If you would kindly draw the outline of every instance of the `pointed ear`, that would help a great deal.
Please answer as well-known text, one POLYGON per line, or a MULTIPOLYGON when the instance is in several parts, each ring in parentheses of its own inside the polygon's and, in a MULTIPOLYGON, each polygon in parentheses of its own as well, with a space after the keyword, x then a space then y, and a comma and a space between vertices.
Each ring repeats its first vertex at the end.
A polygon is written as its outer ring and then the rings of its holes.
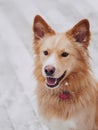
POLYGON ((90 29, 89 21, 86 19, 81 20, 79 23, 78 23, 69 31, 66 33, 69 35, 75 40, 73 41, 83 44, 86 48, 89 44, 90 38, 90 31, 89 27, 90 29))
POLYGON ((54 30, 52 30, 50 26, 45 22, 41 16, 37 15, 36 15, 34 19, 33 27, 34 37, 37 41, 38 40, 42 38, 47 35, 51 35, 55 34, 54 30))

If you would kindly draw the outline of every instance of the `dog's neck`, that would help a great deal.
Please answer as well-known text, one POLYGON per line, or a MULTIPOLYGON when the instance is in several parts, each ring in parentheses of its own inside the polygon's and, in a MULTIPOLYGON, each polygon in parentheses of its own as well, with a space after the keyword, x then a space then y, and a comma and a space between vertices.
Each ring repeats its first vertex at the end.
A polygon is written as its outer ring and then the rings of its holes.
POLYGON ((92 90, 92 94, 94 90, 95 92, 96 87, 96 83, 95 80, 92 75, 90 71, 88 71, 84 73, 83 72, 77 73, 73 73, 71 74, 66 78, 65 79, 61 84, 60 87, 62 87, 61 93, 65 93, 63 95, 65 94, 67 98, 63 99, 65 98, 59 98, 61 99, 69 101, 67 100, 73 100, 80 97, 82 95, 86 96, 85 95, 85 94, 90 96, 91 94, 88 92, 92 90))

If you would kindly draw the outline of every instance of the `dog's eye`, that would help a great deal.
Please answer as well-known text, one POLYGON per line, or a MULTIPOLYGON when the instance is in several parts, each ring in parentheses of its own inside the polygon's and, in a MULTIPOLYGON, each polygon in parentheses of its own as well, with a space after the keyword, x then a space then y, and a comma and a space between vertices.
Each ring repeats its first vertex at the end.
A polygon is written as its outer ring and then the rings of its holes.
POLYGON ((44 55, 48 55, 48 51, 43 51, 44 55))
POLYGON ((63 57, 67 57, 69 54, 66 52, 64 52, 60 55, 63 57))

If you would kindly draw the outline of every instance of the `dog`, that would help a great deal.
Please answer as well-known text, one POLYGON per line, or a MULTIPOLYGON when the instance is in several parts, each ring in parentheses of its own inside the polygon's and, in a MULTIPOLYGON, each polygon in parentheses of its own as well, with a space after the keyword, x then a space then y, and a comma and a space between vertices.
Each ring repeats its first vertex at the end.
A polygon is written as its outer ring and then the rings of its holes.
POLYGON ((93 75, 91 69, 89 61, 90 58, 88 48, 90 41, 91 34, 89 21, 87 19, 83 19, 66 32, 62 33, 58 33, 54 31, 40 15, 36 15, 33 22, 33 26, 32 29, 34 33, 33 48, 35 57, 34 62, 34 73, 37 83, 36 90, 36 94, 39 114, 41 118, 41 120, 45 122, 49 128, 49 130, 98 130, 98 114, 97 109, 98 111, 98 84, 93 75))

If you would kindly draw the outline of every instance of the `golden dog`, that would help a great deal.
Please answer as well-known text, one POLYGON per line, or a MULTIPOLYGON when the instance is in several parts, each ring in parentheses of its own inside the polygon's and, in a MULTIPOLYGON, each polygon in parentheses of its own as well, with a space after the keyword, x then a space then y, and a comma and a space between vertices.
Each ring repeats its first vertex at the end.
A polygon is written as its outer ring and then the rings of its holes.
POLYGON ((86 18, 82 20, 78 23, 71 29, 66 32, 62 33, 57 33, 45 22, 41 16, 37 15, 34 20, 33 28, 34 36, 34 41, 33 46, 35 57, 35 63, 34 74, 36 78, 37 82, 36 92, 39 112, 40 115, 42 120, 47 124, 50 130, 98 130, 98 111, 97 113, 98 107, 98 85, 91 72, 91 70, 89 62, 89 57, 88 48, 90 40, 90 27, 89 22, 86 18))

